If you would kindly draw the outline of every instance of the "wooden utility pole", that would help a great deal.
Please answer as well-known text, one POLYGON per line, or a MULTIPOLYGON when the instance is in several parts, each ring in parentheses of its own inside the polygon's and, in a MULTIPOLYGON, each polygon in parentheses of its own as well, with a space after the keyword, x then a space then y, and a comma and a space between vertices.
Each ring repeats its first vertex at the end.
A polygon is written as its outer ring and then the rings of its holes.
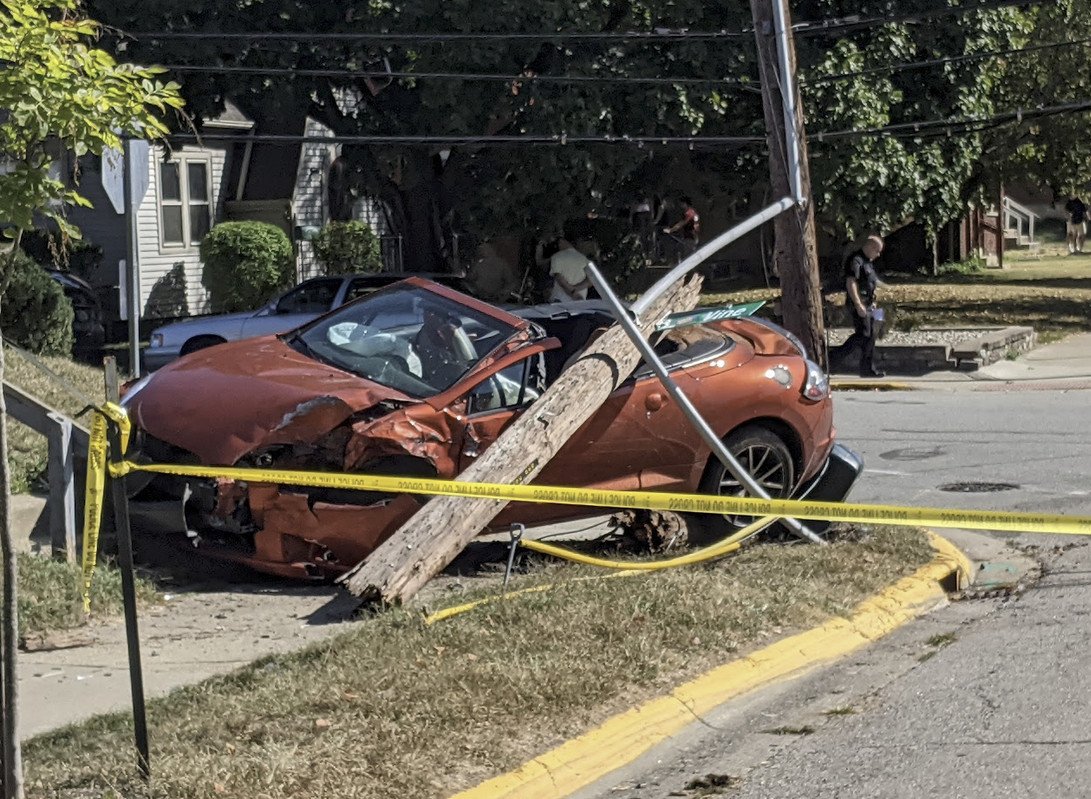
POLYGON ((784 326, 800 338, 813 359, 825 365, 826 359, 825 332, 813 209, 804 122, 801 104, 796 101, 794 120, 786 119, 784 89, 788 88, 798 99, 795 51, 788 0, 750 0, 754 23, 770 164, 773 197, 790 197, 797 193, 789 172, 788 123, 793 123, 799 144, 800 198, 805 202, 781 214, 774 221, 775 242, 774 258, 782 292, 781 304, 784 326), (788 74, 782 74, 775 22, 777 15, 774 3, 782 10, 786 31, 787 58, 790 63, 788 74))
MULTIPOLYGON (((616 324, 595 340, 569 368, 458 478, 460 482, 530 483, 568 440, 634 370, 639 362, 638 352, 622 328, 616 324)), ((509 503, 500 500, 435 496, 365 560, 340 579, 352 593, 371 605, 391 605, 405 602, 453 560, 509 503)), ((694 278, 685 284, 679 282, 642 314, 638 323, 644 335, 650 334, 659 320, 669 313, 693 309, 699 297, 701 278, 694 278)))

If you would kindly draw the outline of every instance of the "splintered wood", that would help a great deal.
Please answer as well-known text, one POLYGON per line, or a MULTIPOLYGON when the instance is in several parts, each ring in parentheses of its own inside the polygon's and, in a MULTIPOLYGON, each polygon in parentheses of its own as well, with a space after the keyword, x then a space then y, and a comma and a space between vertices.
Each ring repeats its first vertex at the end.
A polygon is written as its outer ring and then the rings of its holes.
MULTIPOLYGON (((465 483, 527 483, 537 476, 547 463, 634 370, 641 356, 619 325, 614 325, 590 344, 533 405, 508 428, 458 479, 465 483)), ((399 604, 411 598, 435 575, 444 569, 507 505, 506 501, 474 498, 434 497, 364 561, 340 579, 350 592, 368 604, 382 605, 399 604)), ((700 292, 700 277, 676 284, 644 313, 638 324, 646 336, 666 314, 695 308, 700 292)))

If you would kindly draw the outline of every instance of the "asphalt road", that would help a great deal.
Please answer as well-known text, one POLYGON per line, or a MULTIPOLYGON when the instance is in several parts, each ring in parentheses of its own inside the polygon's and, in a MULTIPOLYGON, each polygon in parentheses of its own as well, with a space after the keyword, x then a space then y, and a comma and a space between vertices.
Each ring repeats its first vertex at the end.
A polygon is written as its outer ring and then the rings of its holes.
MULTIPOLYGON (((1019 597, 955 602, 840 663, 725 705, 677 738, 577 795, 578 799, 651 799, 724 795, 749 799, 881 797, 1086 797, 1091 791, 1091 668, 1087 657, 1091 615, 1091 549, 1080 539, 1023 535, 1008 539, 1043 561, 1045 577, 1019 597)), ((964 387, 955 390, 839 394, 837 419, 841 439, 864 455, 868 470, 853 496, 864 501, 1091 514, 1091 393, 1084 391, 974 391, 964 387), (949 493, 940 487, 957 482, 1008 483, 1014 488, 988 493, 949 493)))

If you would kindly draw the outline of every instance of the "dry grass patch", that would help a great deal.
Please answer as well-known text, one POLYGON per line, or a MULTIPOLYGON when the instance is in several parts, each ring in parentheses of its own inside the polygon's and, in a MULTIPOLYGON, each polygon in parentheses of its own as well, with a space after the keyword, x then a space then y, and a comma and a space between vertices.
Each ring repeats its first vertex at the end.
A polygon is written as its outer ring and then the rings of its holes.
MULTIPOLYGON (((80 566, 37 555, 20 555, 18 560, 19 578, 19 612, 20 634, 24 636, 72 629, 85 625, 90 619, 95 621, 120 616, 122 612, 121 573, 111 564, 100 564, 96 570, 91 593, 91 619, 83 615, 81 589, 82 578, 80 566)), ((158 601, 158 594, 152 582, 138 576, 136 584, 138 601, 145 603, 158 601)))
MULTIPOLYGON (((9 418, 9 466, 11 470, 12 489, 14 493, 24 493, 42 486, 47 463, 47 443, 44 437, 27 427, 9 418)), ((5 380, 70 416, 74 416, 84 409, 85 404, 60 387, 56 381, 14 350, 5 348, 5 380)), ((40 360, 78 391, 93 400, 102 401, 104 397, 103 369, 83 365, 64 358, 42 356, 40 360)))
MULTIPOLYGON (((1091 255, 1037 259, 1012 259, 1010 269, 1000 270, 992 269, 969 274, 951 274, 936 278, 883 275, 888 284, 880 290, 879 303, 887 310, 889 322, 899 330, 912 330, 928 326, 948 327, 1024 325, 1034 327, 1044 344, 1071 334, 1091 330, 1091 255)), ((779 289, 756 288, 722 293, 702 294, 701 303, 707 306, 764 299, 774 303, 779 297, 779 289)), ((840 312, 827 323, 843 325, 840 312)), ((843 303, 843 295, 833 295, 834 304, 843 303)))
POLYGON ((226 677, 210 680, 149 704, 154 782, 150 792, 136 779, 128 719, 123 715, 106 716, 32 741, 25 747, 30 797, 320 797, 443 797, 514 767, 564 739, 768 639, 846 613, 867 596, 933 557, 923 532, 908 529, 878 528, 846 537, 831 546, 754 546, 719 564, 621 579, 570 581, 588 571, 560 566, 516 581, 515 589, 549 580, 564 581, 555 590, 518 596, 426 628, 413 610, 389 612, 357 624, 355 630, 293 655, 267 658, 226 677))

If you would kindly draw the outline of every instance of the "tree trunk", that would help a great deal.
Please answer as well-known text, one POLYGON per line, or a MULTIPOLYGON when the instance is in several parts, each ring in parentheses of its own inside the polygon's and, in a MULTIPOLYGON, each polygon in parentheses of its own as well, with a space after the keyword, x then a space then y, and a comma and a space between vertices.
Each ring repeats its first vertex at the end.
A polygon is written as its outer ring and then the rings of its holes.
MULTIPOLYGON (((17 563, 10 523, 10 477, 8 465, 8 447, 6 402, 0 390, 0 556, 3 562, 3 594, 0 606, 0 677, 3 686, 0 695, 0 708, 2 715, 3 786, 5 799, 22 799, 23 792, 21 752, 18 734, 18 697, 17 664, 18 629, 17 563)), ((15 252, 19 246, 20 231, 12 246, 13 250, 5 268, 4 284, 13 267, 15 252)), ((3 381, 5 367, 2 331, 0 331, 0 386, 3 381)))
MULTIPOLYGON (((581 356, 458 478, 460 482, 528 483, 533 479, 639 363, 639 353, 620 326, 616 324, 588 346, 581 356)), ((372 605, 393 605, 407 601, 436 574, 444 568, 509 504, 505 501, 472 498, 434 497, 362 563, 340 579, 353 594, 372 605)), ((667 313, 694 308, 698 300, 701 280, 696 278, 683 285, 680 281, 642 315, 639 325, 646 336, 667 313)))
POLYGON ((345 160, 348 174, 345 189, 376 198, 388 208, 392 234, 401 237, 402 269, 411 272, 447 272, 443 254, 443 233, 438 224, 443 206, 442 176, 437 174, 433 156, 415 149, 407 152, 402 157, 401 167, 393 177, 384 172, 370 147, 343 148, 342 156, 345 160))
MULTIPOLYGON (((797 103, 794 123, 801 152, 800 166, 805 204, 790 209, 774 219, 775 241, 774 262, 780 277, 783 325, 801 339, 811 357, 826 366, 825 334, 816 240, 816 227, 811 192, 806 137, 801 103, 797 103)), ((788 79, 795 83, 795 51, 791 36, 791 22, 786 0, 751 0, 763 97, 763 104, 770 158, 771 181, 775 197, 780 198, 793 195, 787 168, 786 124, 782 91, 778 81, 779 69, 772 2, 783 4, 789 32, 789 57, 792 67, 788 79)))

